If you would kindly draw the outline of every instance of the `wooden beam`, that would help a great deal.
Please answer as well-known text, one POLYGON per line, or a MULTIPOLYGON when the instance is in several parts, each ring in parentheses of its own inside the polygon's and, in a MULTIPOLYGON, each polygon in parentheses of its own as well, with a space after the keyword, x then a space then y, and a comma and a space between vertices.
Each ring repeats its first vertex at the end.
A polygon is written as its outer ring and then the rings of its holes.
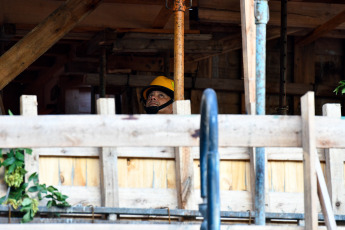
MULTIPOLYGON (((101 148, 100 159, 101 181, 101 205, 104 207, 119 207, 119 202, 118 179, 118 167, 117 151, 116 147, 110 148, 103 147, 105 148, 101 148)), ((97 100, 97 113, 101 115, 115 115, 115 102, 113 98, 101 98, 97 100)), ((117 215, 113 214, 107 217, 111 220, 116 220, 116 216, 117 215)))
POLYGON ((315 158, 316 156, 315 166, 317 178, 317 191, 321 205, 321 207, 324 217, 326 225, 328 230, 333 230, 337 229, 337 226, 335 220, 334 214, 332 208, 331 202, 327 188, 325 179, 318 156, 317 152, 316 151, 315 158))
MULTIPOLYGON (((190 147, 178 147, 175 149, 175 153, 176 183, 177 191, 178 209, 198 209, 194 206, 195 204, 194 180, 193 159, 193 155, 190 147)), ((174 114, 185 115, 190 115, 191 111, 190 100, 178 100, 173 103, 173 110, 174 114)))
POLYGON ((2 89, 11 81, 23 71, 38 58, 82 20, 98 6, 101 0, 69 0, 55 11, 21 40, 13 46, 4 54, 0 58, 0 67, 2 70, 0 74, 0 89, 2 89))
POLYGON ((296 45, 303 46, 309 44, 330 31, 334 30, 334 29, 345 22, 345 10, 344 10, 331 19, 325 23, 319 26, 315 29, 309 34, 302 38, 296 42, 296 45))
MULTIPOLYGON (((240 79, 218 79, 200 78, 196 78, 193 86, 193 80, 189 77, 185 77, 185 89, 204 89, 210 87, 216 90, 232 91, 237 92, 244 92, 244 81, 240 79)), ((129 82, 128 80, 128 75, 112 74, 108 74, 106 78, 107 78, 107 86, 119 86, 142 87, 147 86, 156 76, 142 75, 129 75, 129 82)), ((315 88, 312 84, 302 83, 287 83, 286 88, 288 95, 300 96, 304 94, 309 91, 311 91, 315 88)), ((333 86, 319 85, 317 89, 316 96, 338 97, 333 93, 334 88, 333 86)), ((98 86, 99 84, 98 74, 85 74, 83 82, 78 83, 80 84, 98 86)), ((267 93, 272 94, 279 94, 279 83, 267 82, 266 87, 267 93)), ((84 73, 79 72, 80 75, 84 73)))
MULTIPOLYGON (((38 112, 37 105, 38 107, 37 100, 37 96, 23 95, 20 98, 20 114, 24 116, 37 116, 38 112)), ((39 173, 39 155, 37 151, 34 148, 31 155, 28 154, 24 154, 25 160, 24 158, 25 164, 25 169, 27 172, 25 175, 25 181, 28 182, 29 177, 34 173, 39 173)), ((30 185, 30 186, 34 185, 32 181, 31 180, 30 185)))
MULTIPOLYGON (((344 158, 343 160, 344 153, 344 149, 337 149, 331 148, 333 149, 325 149, 325 159, 326 163, 325 172, 327 180, 327 185, 328 191, 330 195, 331 202, 333 209, 336 214, 344 213, 345 208, 343 194, 343 189, 345 185, 344 182, 344 158)), ((322 106, 323 116, 332 117, 335 119, 341 119, 341 108, 340 104, 326 104, 322 106)))
MULTIPOLYGON (((101 146, 105 147, 122 146, 199 146, 199 137, 200 116, 196 115, 161 115, 154 118, 156 122, 152 123, 152 115, 118 115, 114 116, 76 115, 53 115, 32 117, 16 116, 0 116, 0 125, 0 144, 0 148, 27 147, 52 147, 56 146, 67 147, 79 146, 84 147, 94 147, 101 146), (88 124, 87 129, 84 124, 88 124)), ((236 115, 219 115, 219 146, 250 147, 262 147, 266 146, 277 147, 302 147, 301 131, 301 118, 297 116, 258 116, 236 115)), ((315 117, 316 148, 341 148, 345 147, 343 139, 345 135, 344 120, 333 119, 325 117, 315 117)))
POLYGON ((254 2, 250 0, 243 0, 239 3, 241 4, 242 41, 242 45, 244 77, 244 85, 246 110, 248 114, 255 114, 256 88, 255 64, 256 60, 255 61, 256 47, 256 30, 254 14, 254 2))
MULTIPOLYGON (((338 14, 340 10, 344 10, 344 5, 331 4, 323 3, 317 3, 313 4, 305 2, 294 2, 288 1, 288 27, 311 28, 315 28, 323 23, 329 19, 329 18, 338 14)), ((237 24, 241 24, 241 17, 240 13, 238 9, 222 9, 216 5, 212 8, 208 8, 200 6, 198 12, 200 22, 226 23, 237 24)), ((270 19, 267 26, 280 26, 280 1, 269 1, 270 15, 270 19)), ((343 24, 338 28, 345 29, 345 25, 343 24)))
POLYGON ((164 6, 162 6, 162 7, 158 14, 154 20, 153 25, 152 23, 152 28, 159 29, 163 29, 173 14, 173 11, 169 9, 168 9, 164 6))
POLYGON ((317 229, 318 225, 317 200, 316 172, 315 166, 316 164, 316 155, 315 157, 316 146, 315 135, 316 137, 315 121, 314 92, 309 92, 301 98, 302 118, 302 135, 303 157, 303 164, 304 186, 304 201, 305 225, 306 229, 317 229))

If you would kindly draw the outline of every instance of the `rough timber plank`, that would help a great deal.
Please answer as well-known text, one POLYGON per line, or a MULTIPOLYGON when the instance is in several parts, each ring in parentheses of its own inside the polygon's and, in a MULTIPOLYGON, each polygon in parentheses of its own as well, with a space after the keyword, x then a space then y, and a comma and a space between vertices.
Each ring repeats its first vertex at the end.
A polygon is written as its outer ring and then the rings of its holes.
MULTIPOLYGON (((24 116, 37 116, 38 112, 37 107, 37 96, 22 95, 20 98, 20 114, 24 116)), ((37 152, 33 149, 32 153, 31 155, 27 154, 24 154, 25 168, 27 172, 25 175, 25 181, 28 181, 29 177, 32 173, 39 172, 39 156, 37 152)), ((31 185, 33 185, 32 183, 31 181, 31 185)))
MULTIPOLYGON (((0 148, 25 147, 77 147, 88 147, 141 146, 169 146, 173 147, 182 146, 199 146, 199 135, 200 115, 161 115, 154 118, 156 122, 152 123, 152 115, 86 115, 82 116, 74 115, 51 115, 34 117, 14 116, 0 116, 0 148)), ((301 116, 273 116, 219 115, 219 146, 248 147, 261 147, 265 146, 278 147, 302 147, 301 128, 301 116)), ((315 117, 316 145, 319 149, 328 147, 341 148, 345 147, 345 143, 341 137, 345 136, 344 120, 335 119, 324 117, 315 117)))
POLYGON ((317 207, 317 198, 316 175, 315 165, 316 159, 315 152, 316 148, 315 137, 315 122, 314 94, 313 92, 309 92, 301 98, 302 118, 302 138, 303 154, 304 176, 304 201, 305 225, 306 229, 317 229, 318 224, 317 207))
POLYGON ((245 90, 246 113, 251 114, 255 114, 255 89, 256 91, 255 84, 255 67, 256 41, 255 43, 256 37, 256 29, 254 15, 254 1, 246 0, 240 1, 241 7, 241 13, 242 35, 243 57, 244 80, 245 90))
MULTIPOLYGON (((58 230, 62 229, 67 230, 75 230, 79 229, 88 230, 111 230, 115 229, 120 230, 130 230, 134 229, 149 230, 200 230, 200 224, 189 225, 175 224, 114 224, 53 224, 49 224, 49 230, 58 230)), ((306 228, 299 226, 271 226, 239 225, 222 225, 220 230, 284 230, 303 230, 306 228)), ((47 224, 1 224, 3 230, 32 230, 30 229, 39 230, 43 230, 47 229, 47 224)), ((326 230, 326 227, 315 228, 321 230, 326 230)), ((345 228, 338 228, 341 229, 345 229, 345 228)))
MULTIPOLYGON (((176 182, 178 203, 178 208, 183 209, 191 209, 193 204, 196 203, 193 201, 194 195, 194 182, 193 159, 193 155, 190 147, 177 147, 175 150, 176 182)), ((191 111, 190 100, 178 100, 173 103, 173 108, 174 114, 185 115, 190 115, 191 111)))
MULTIPOLYGON (((117 157, 117 150, 115 147, 111 148, 112 147, 103 147, 101 150, 100 157, 101 181, 101 192, 102 206, 107 207, 119 207, 118 178, 118 171, 117 164, 118 166, 117 157)), ((113 98, 101 98, 97 100, 97 110, 98 114, 103 115, 115 115, 115 102, 113 98)))
POLYGON ((13 46, 4 54, 0 58, 0 67, 2 70, 0 74, 0 89, 2 89, 30 65, 76 25, 97 7, 101 0, 71 0, 63 4, 41 23, 37 26, 21 40, 13 46))
MULTIPOLYGON (((344 201, 344 195, 343 190, 345 185, 344 182, 344 149, 337 149, 331 148, 329 149, 325 149, 326 170, 327 186, 330 196, 333 209, 336 214, 344 213, 345 209, 344 201)), ((326 104, 322 106, 323 111, 323 115, 328 117, 332 117, 336 119, 340 119, 341 115, 341 109, 340 104, 326 104)))
POLYGON ((337 227, 335 220, 334 214, 332 209, 331 202, 327 188, 323 172, 322 171, 320 162, 317 154, 315 154, 316 158, 315 164, 316 163, 315 167, 317 176, 317 190, 320 202, 326 225, 328 230, 335 230, 337 227))

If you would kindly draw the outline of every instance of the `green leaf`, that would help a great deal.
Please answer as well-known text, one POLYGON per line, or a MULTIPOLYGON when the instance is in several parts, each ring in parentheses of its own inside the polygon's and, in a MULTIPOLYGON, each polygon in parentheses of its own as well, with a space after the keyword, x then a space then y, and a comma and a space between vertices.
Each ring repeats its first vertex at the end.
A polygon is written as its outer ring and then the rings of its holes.
POLYGON ((25 223, 30 222, 32 219, 30 213, 30 211, 26 213, 23 217, 22 221, 20 222, 25 223))
POLYGON ((58 191, 57 188, 53 187, 54 186, 50 186, 46 189, 50 192, 53 193, 54 191, 58 191))
POLYGON ((13 157, 8 157, 3 163, 3 165, 7 167, 7 166, 11 165, 15 162, 15 158, 13 157))
POLYGON ((24 161, 24 154, 20 153, 22 152, 16 151, 15 156, 15 158, 21 161, 24 161))
POLYGON ((52 207, 52 200, 48 201, 46 206, 49 208, 52 207))
POLYGON ((8 110, 8 114, 11 116, 13 116, 13 112, 12 114, 11 110, 8 110))
POLYGON ((38 186, 33 186, 29 188, 28 191, 29 192, 36 192, 40 189, 39 188, 38 186))
POLYGON ((11 164, 8 169, 8 172, 6 173, 11 174, 13 171, 14 173, 15 167, 16 169, 16 164, 11 164))
POLYGON ((31 204, 32 202, 33 201, 29 198, 25 198, 22 203, 22 206, 26 206, 31 204))
POLYGON ((54 197, 51 195, 46 195, 45 198, 49 198, 53 199, 54 197))
POLYGON ((4 196, 0 198, 0 204, 3 204, 5 202, 6 196, 4 196))
POLYGON ((31 181, 35 182, 34 183, 38 181, 38 176, 37 172, 35 172, 30 175, 28 181, 29 179, 29 183, 31 181))
POLYGON ((0 158, 3 158, 2 149, 0 147, 0 158))
POLYGON ((25 148, 24 150, 27 154, 31 155, 33 150, 28 148, 25 148))

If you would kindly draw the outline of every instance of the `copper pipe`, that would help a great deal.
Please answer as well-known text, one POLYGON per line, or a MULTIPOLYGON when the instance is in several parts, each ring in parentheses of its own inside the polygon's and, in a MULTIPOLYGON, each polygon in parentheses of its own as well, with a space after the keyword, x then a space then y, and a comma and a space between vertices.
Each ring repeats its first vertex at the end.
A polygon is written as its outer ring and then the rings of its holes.
POLYGON ((175 90, 174 97, 175 101, 178 100, 184 100, 184 23, 185 1, 183 0, 175 0, 174 3, 174 40, 174 74, 175 90))

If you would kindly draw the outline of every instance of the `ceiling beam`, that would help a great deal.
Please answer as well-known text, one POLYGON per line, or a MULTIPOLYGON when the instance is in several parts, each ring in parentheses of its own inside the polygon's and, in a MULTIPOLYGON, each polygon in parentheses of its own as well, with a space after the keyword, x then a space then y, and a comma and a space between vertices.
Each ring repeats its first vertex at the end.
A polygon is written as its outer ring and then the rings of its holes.
POLYGON ((152 28, 161 29, 163 29, 168 22, 172 15, 173 15, 173 11, 170 9, 168 9, 164 6, 162 6, 162 7, 158 14, 154 20, 153 25, 152 23, 152 28))
POLYGON ((344 10, 331 19, 325 23, 319 26, 315 29, 309 34, 297 41, 296 44, 297 45, 303 46, 309 44, 325 34, 333 30, 337 27, 345 22, 345 10, 344 10))
POLYGON ((63 4, 21 40, 13 46, 4 54, 0 58, 0 89, 2 89, 11 81, 22 72, 38 58, 57 42, 77 24, 96 8, 102 0, 70 0, 63 4))

